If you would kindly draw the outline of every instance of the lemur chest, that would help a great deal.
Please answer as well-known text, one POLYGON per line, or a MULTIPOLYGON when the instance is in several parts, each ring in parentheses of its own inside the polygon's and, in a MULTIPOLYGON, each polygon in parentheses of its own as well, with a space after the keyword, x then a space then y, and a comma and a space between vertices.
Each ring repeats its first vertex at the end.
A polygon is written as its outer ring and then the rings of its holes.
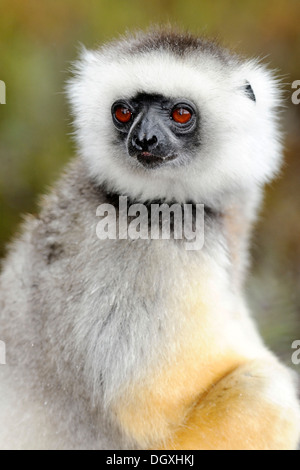
POLYGON ((169 314, 175 323, 170 322, 173 336, 170 342, 161 347, 161 353, 156 361, 135 381, 124 387, 123 393, 115 403, 114 411, 123 430, 142 446, 154 446, 168 438, 175 428, 184 422, 190 410, 211 386, 242 363, 245 352, 240 344, 241 336, 239 328, 234 332, 234 315, 230 312, 231 302, 224 286, 211 282, 209 276, 206 281, 201 275, 199 282, 194 280, 181 291, 181 295, 171 296, 169 303, 169 314))

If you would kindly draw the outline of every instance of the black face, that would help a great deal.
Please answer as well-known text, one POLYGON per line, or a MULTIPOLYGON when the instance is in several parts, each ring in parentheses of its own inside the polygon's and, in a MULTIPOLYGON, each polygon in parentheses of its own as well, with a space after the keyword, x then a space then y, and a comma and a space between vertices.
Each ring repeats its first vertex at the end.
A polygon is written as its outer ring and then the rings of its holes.
POLYGON ((170 162, 176 162, 176 165, 184 163, 187 155, 191 155, 200 144, 199 133, 199 115, 195 105, 186 99, 168 99, 159 95, 152 95, 140 94, 132 100, 118 100, 112 106, 112 116, 119 140, 125 145, 129 156, 135 159, 145 167, 151 169, 166 165, 170 162))

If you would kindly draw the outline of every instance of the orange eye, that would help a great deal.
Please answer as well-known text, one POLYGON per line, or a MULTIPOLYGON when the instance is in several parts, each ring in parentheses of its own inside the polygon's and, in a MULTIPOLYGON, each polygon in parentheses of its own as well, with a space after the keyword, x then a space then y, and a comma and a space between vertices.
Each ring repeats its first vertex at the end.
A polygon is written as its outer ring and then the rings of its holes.
POLYGON ((115 114, 116 119, 121 123, 125 123, 124 124, 129 122, 132 116, 132 112, 127 108, 121 106, 116 109, 114 114, 115 114))
POLYGON ((172 118, 176 123, 185 124, 191 120, 192 116, 192 114, 188 109, 184 108, 176 108, 172 113, 172 118))

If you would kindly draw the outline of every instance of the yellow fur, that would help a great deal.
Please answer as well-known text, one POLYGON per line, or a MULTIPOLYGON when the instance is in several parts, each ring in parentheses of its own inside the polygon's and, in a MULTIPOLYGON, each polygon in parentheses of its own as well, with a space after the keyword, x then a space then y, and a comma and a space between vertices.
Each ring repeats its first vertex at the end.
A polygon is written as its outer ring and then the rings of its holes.
MULTIPOLYGON (((278 374, 282 373, 279 368, 270 373, 274 368, 274 363, 267 361, 262 366, 260 361, 245 365, 216 384, 207 395, 200 400, 195 407, 188 419, 165 445, 165 449, 214 450, 293 450, 297 445, 297 437, 299 433, 299 423, 293 407, 289 405, 288 392, 283 385, 282 393, 287 393, 285 398, 287 405, 280 410, 279 405, 268 392, 268 388, 272 385, 275 389, 281 386, 277 381, 278 374)), ((271 395, 276 396, 273 389, 271 395)))
MULTIPOLYGON (((275 380, 283 373, 289 375, 264 348, 246 311, 232 313, 231 306, 223 303, 225 286, 220 278, 219 285, 215 285, 216 275, 214 266, 205 266, 205 274, 192 266, 194 278, 188 276, 182 291, 186 295, 179 300, 175 294, 175 301, 169 301, 169 309, 176 315, 181 316, 180 329, 174 333, 174 342, 161 359, 136 382, 128 384, 114 408, 117 419, 125 433, 143 448, 178 449, 241 449, 294 448, 299 434, 299 426, 296 421, 293 407, 286 406, 286 415, 282 416, 281 404, 276 404, 277 392, 275 380), (264 383, 274 385, 274 397, 265 397, 264 383), (275 368, 274 377, 269 377, 269 371, 272 363, 275 368), (261 364, 269 364, 260 373, 261 364), (261 374, 261 381, 253 377, 261 374), (261 356, 262 361, 253 361, 261 356), (286 432, 282 438, 282 432, 286 427, 286 432), (273 433, 277 425, 278 431, 273 433), (201 283, 195 279, 202 279, 201 283)), ((289 388, 283 399, 288 400, 289 388)), ((285 376, 286 383, 291 384, 285 376)))
MULTIPOLYGON (((201 440, 202 428, 196 424, 203 421, 201 414, 202 403, 209 390, 223 378, 243 364, 251 360, 264 351, 263 347, 257 338, 251 322, 241 314, 232 314, 227 306, 222 303, 222 290, 227 287, 222 285, 221 279, 217 290, 210 283, 211 273, 206 265, 206 278, 198 272, 194 272, 196 279, 207 279, 207 281, 198 282, 190 278, 183 290, 186 294, 177 305, 170 302, 170 306, 182 316, 181 329, 175 332, 174 347, 169 349, 164 360, 154 365, 151 371, 134 383, 128 385, 115 405, 115 414, 124 431, 143 447, 161 447, 179 449, 200 448, 201 445, 215 447, 217 438, 201 440), (183 425, 185 430, 178 431, 183 425)), ((206 425, 213 428, 219 420, 218 405, 220 401, 220 413, 227 402, 239 395, 239 387, 227 396, 216 401, 216 407, 206 425)))

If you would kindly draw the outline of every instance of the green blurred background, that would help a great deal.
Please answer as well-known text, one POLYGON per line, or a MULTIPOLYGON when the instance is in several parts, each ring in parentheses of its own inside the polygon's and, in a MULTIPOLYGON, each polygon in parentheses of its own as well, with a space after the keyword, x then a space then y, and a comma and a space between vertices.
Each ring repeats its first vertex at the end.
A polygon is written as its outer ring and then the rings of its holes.
POLYGON ((224 0, 220 1, 178 0, 0 0, 0 80, 5 81, 7 88, 7 104, 0 107, 0 257, 4 256, 6 243, 16 231, 24 213, 37 211, 37 195, 56 179, 64 165, 74 153, 68 109, 63 91, 71 63, 77 55, 79 44, 94 47, 128 30, 147 27, 152 23, 175 23, 193 32, 219 38, 226 45, 245 55, 262 57, 284 76, 287 108, 283 119, 286 133, 286 163, 282 177, 268 189, 265 206, 253 238, 253 268, 248 284, 249 299, 267 343, 291 364, 291 342, 300 338, 300 219, 299 215, 300 189, 300 105, 296 106, 291 103, 291 83, 300 78, 300 0, 224 0))

